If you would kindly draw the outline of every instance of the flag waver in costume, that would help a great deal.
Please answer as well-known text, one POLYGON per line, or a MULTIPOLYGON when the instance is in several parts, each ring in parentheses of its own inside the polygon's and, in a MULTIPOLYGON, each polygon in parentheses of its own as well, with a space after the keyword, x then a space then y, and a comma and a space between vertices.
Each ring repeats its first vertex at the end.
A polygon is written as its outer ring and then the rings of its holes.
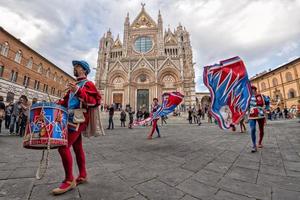
POLYGON ((135 121, 133 125, 135 126, 139 125, 143 125, 147 122, 150 122, 154 120, 154 119, 158 119, 163 116, 166 116, 175 110, 175 109, 182 101, 184 97, 180 92, 172 92, 168 93, 164 93, 162 96, 163 101, 161 106, 159 105, 155 112, 152 112, 149 117, 143 120, 139 121, 135 121))
POLYGON ((204 67, 203 77, 204 83, 210 91, 211 97, 211 113, 218 122, 220 128, 225 129, 229 129, 233 125, 238 124, 240 120, 245 114, 248 108, 251 94, 250 84, 245 66, 242 60, 238 57, 234 57, 226 60, 220 61, 220 64, 216 64, 211 66, 204 67))
POLYGON ((265 119, 265 113, 269 112, 270 108, 270 101, 269 97, 261 94, 257 92, 257 88, 253 85, 252 87, 251 85, 252 93, 252 94, 249 107, 249 117, 248 115, 250 130, 252 143, 253 145, 251 152, 253 153, 257 151, 257 147, 261 148, 263 147, 262 143, 264 135, 264 129, 266 117, 265 119), (256 122, 258 123, 259 129, 259 136, 258 145, 256 145, 256 122))

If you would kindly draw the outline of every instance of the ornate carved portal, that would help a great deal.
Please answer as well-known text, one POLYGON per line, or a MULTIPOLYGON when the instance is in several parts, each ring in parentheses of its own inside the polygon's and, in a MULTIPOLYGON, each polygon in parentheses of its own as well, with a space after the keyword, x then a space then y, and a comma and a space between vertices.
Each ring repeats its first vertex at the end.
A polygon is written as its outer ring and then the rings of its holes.
POLYGON ((114 93, 113 96, 113 102, 116 106, 118 109, 120 105, 121 107, 123 100, 123 94, 121 93, 114 93))

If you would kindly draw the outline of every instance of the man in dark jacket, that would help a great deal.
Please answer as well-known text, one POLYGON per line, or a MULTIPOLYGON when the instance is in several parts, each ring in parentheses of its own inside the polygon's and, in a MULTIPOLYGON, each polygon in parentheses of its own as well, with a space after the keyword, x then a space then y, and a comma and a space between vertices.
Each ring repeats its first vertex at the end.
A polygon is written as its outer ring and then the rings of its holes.
POLYGON ((128 128, 132 129, 134 117, 135 111, 132 111, 132 109, 130 106, 128 110, 129 119, 129 123, 128 128))
POLYGON ((114 105, 111 105, 109 109, 109 125, 107 129, 114 129, 113 117, 114 115, 114 105))

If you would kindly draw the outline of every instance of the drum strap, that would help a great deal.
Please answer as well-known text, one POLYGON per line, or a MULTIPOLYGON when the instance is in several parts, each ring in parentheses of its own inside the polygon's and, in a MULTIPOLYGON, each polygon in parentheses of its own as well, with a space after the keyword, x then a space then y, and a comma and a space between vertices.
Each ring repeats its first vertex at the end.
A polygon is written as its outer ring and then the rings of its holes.
POLYGON ((39 180, 43 178, 47 170, 49 162, 50 145, 50 139, 51 141, 50 134, 48 134, 48 140, 47 149, 44 149, 42 153, 42 158, 41 158, 39 166, 36 173, 36 179, 39 180), (44 158, 45 154, 45 150, 46 152, 46 158, 44 158))

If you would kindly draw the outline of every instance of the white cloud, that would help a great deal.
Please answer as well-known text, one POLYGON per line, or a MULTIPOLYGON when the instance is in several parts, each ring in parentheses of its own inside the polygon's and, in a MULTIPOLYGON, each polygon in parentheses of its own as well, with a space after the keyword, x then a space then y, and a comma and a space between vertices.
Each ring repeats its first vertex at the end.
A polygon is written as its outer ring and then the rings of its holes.
POLYGON ((13 11, 7 8, 1 7, 0 6, 1 20, 1 26, 5 27, 6 29, 11 31, 12 34, 17 36, 17 37, 21 36, 22 41, 26 43, 30 44, 34 46, 38 46, 37 42, 39 37, 40 37, 44 34, 43 33, 47 32, 51 30, 50 26, 47 21, 37 18, 33 18, 33 17, 29 15, 23 16, 25 15, 19 15, 13 11))
MULTIPOLYGON (((225 0, 147 0, 146 5, 146 10, 156 21, 159 8, 161 11, 165 29, 170 24, 171 30, 177 26, 179 22, 189 30, 194 53, 195 71, 197 83, 197 90, 203 89, 202 80, 202 67, 218 62, 229 57, 239 55, 245 62, 250 76, 289 60, 300 56, 300 0, 225 0)), ((51 61, 72 74, 71 60, 76 59, 86 59, 94 68, 96 64, 99 41, 100 37, 110 28, 115 37, 119 34, 122 39, 125 16, 129 11, 131 23, 141 9, 140 1, 136 0, 123 1, 119 0, 103 0, 93 1, 83 0, 79 1, 71 0, 62 1, 54 0, 50 3, 46 1, 22 1, 13 0, 2 2, 0 6, 0 25, 35 49, 51 61)), ((94 77, 94 73, 89 77, 94 77)))

